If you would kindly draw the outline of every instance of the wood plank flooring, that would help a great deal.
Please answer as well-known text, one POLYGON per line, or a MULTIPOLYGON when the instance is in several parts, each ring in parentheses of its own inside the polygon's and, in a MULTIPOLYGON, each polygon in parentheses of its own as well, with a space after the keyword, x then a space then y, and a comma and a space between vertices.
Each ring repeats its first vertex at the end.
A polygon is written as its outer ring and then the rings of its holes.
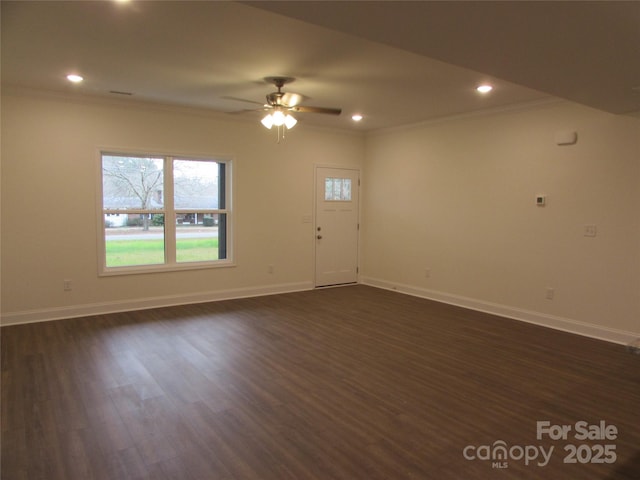
POLYGON ((2 480, 57 480, 200 479, 207 480, 404 479, 544 479, 627 480, 640 478, 640 355, 629 354, 624 347, 370 287, 356 286, 92 317, 2 328, 2 480), (575 423, 599 424, 602 420, 618 429, 615 440, 575 440, 575 423), (536 421, 573 427, 566 440, 536 439, 536 421), (614 463, 580 463, 597 457, 598 445, 613 445, 614 463), (547 465, 541 467, 542 456, 525 463, 522 452, 555 447, 547 465), (567 445, 581 445, 577 463, 564 463, 567 445), (507 459, 485 459, 501 440, 507 448, 507 459))

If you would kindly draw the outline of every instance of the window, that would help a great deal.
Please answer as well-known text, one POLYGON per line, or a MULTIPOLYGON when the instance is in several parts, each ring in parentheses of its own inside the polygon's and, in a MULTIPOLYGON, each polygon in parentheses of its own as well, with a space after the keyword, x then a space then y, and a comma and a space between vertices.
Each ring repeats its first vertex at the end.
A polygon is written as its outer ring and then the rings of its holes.
POLYGON ((101 273, 106 274, 230 265, 229 236, 231 217, 229 192, 231 163, 227 160, 199 159, 172 156, 128 154, 101 152, 101 208, 102 226, 100 238, 102 249, 101 273))
POLYGON ((347 178, 325 178, 325 201, 351 201, 351 179, 347 178))

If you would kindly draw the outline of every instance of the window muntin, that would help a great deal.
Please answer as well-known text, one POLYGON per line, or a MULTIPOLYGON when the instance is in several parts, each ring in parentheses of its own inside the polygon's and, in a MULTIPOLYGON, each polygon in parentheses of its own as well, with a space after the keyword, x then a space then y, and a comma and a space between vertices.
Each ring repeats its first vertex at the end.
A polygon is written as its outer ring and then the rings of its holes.
POLYGON ((135 273, 140 271, 196 268, 231 264, 227 244, 230 214, 228 193, 230 177, 230 161, 163 156, 148 156, 101 152, 102 215, 103 225, 101 238, 102 250, 101 273, 135 273), (165 222, 170 217, 173 222, 165 222))

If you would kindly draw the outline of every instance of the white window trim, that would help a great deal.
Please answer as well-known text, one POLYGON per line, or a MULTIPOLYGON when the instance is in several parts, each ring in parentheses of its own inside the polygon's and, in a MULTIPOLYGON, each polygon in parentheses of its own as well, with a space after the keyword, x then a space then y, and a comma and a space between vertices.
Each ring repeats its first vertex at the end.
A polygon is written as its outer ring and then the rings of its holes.
MULTIPOLYGON (((200 155, 173 153, 159 153, 144 150, 125 148, 99 148, 97 154, 96 194, 97 244, 98 276, 103 277, 123 275, 156 273, 191 270, 224 268, 235 267, 235 245, 233 204, 235 204, 233 182, 233 158, 219 155, 200 155), (226 259, 209 261, 177 263, 175 257, 176 227, 172 222, 165 222, 165 263, 159 264, 113 267, 106 267, 105 213, 122 213, 122 211, 106 209, 103 208, 102 156, 106 154, 160 157, 164 159, 163 169, 174 160, 213 161, 220 163, 225 163, 225 179, 226 209, 174 209, 171 204, 173 213, 187 212, 226 213, 226 259)), ((173 182, 165 181, 165 199, 170 196, 170 201, 173 205, 173 182)), ((167 212, 166 204, 163 212, 167 212)))

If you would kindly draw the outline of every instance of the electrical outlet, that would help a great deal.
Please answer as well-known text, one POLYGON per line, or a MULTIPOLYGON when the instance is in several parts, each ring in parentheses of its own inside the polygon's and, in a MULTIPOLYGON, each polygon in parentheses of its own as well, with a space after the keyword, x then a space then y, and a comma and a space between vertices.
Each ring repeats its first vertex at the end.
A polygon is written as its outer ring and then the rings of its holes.
POLYGON ((589 237, 596 237, 597 233, 597 226, 593 224, 586 224, 588 225, 584 225, 584 236, 589 237))
POLYGON ((426 270, 425 268, 424 275, 425 273, 425 278, 430 278, 431 276, 431 269, 427 268, 426 270))
POLYGON ((72 289, 72 281, 70 280, 64 280, 63 283, 63 290, 66 291, 71 291, 72 289))
POLYGON ((274 265, 268 265, 267 271, 269 274, 273 274, 274 272, 274 265))
POLYGON ((551 300, 554 298, 555 292, 553 288, 548 287, 546 290, 546 293, 545 298, 549 300, 551 300))

